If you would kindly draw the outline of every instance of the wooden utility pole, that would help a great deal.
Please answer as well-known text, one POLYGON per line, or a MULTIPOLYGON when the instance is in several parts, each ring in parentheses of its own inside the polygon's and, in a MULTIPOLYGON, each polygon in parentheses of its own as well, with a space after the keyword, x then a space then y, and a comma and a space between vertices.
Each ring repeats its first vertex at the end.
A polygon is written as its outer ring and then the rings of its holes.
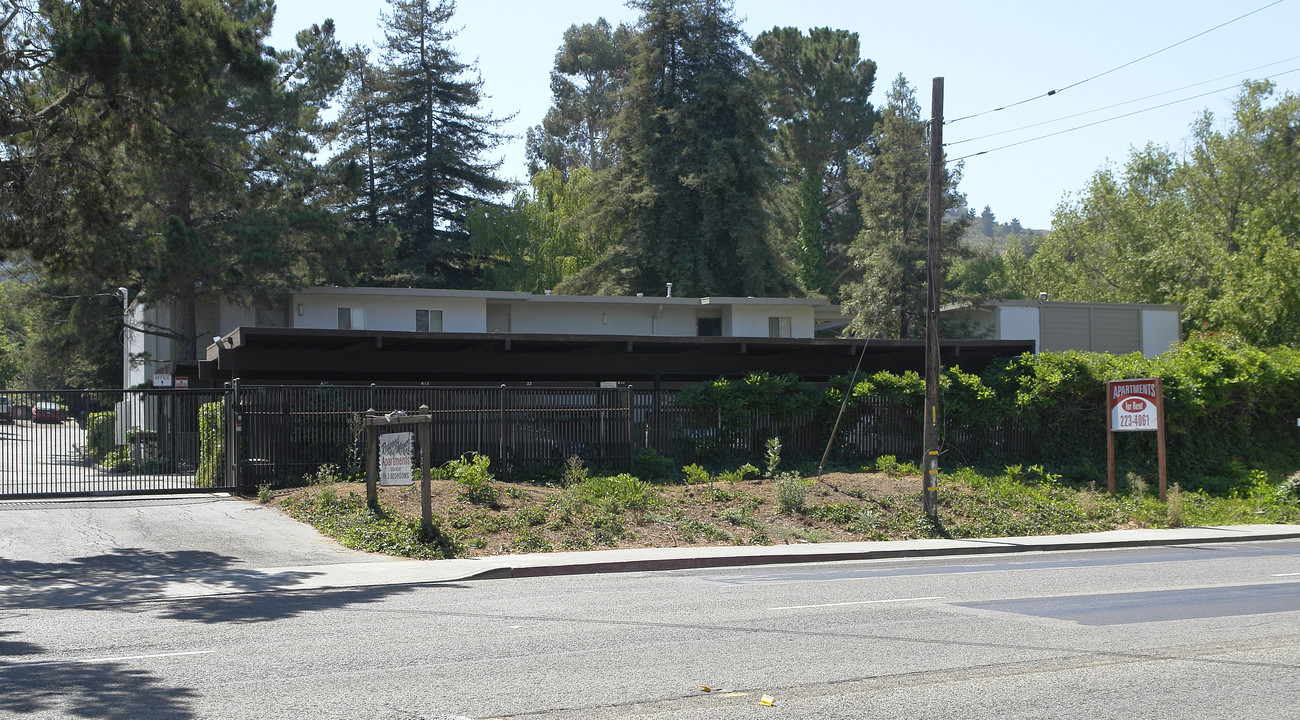
POLYGON ((942 219, 942 185, 944 173, 942 137, 943 117, 943 77, 935 77, 932 88, 932 117, 930 123, 929 163, 928 254, 927 263, 928 277, 925 374, 926 386, 923 425, 923 509, 932 521, 938 519, 937 487, 939 452, 939 434, 938 419, 940 358, 939 352, 940 254, 940 235, 942 219))

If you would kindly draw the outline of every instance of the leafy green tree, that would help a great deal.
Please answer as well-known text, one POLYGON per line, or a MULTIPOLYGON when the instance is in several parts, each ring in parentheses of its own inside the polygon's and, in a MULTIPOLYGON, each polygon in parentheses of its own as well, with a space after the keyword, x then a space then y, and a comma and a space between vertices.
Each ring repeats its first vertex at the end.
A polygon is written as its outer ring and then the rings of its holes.
MULTIPOLYGON (((865 168, 853 173, 860 192, 864 227, 850 251, 860 278, 845 286, 844 308, 855 316, 848 330, 853 334, 879 337, 902 338, 920 337, 924 332, 927 297, 927 239, 928 156, 926 123, 922 118, 913 90, 900 74, 893 83, 886 107, 868 145, 869 154, 865 168)), ((957 241, 964 230, 969 217, 963 213, 960 220, 945 223, 942 231, 943 273, 948 275, 954 260, 965 252, 957 241)), ((961 207, 963 199, 954 189, 959 176, 943 169, 943 210, 961 207)), ((951 287, 945 282, 944 293, 951 298, 951 287)))
POLYGON ((535 174, 531 180, 531 191, 517 193, 510 206, 483 204, 472 207, 466 219, 475 255, 486 260, 490 285, 493 289, 538 292, 555 289, 567 278, 594 264, 608 247, 585 229, 582 220, 591 201, 592 173, 584 167, 575 167, 567 179, 555 168, 535 174))
POLYGON ((404 273, 410 282, 440 287, 468 287, 477 283, 465 227, 465 212, 475 202, 499 194, 510 186, 495 175, 499 164, 480 159, 502 141, 497 129, 503 121, 477 110, 482 97, 482 80, 466 77, 472 66, 459 60, 451 45, 455 32, 447 28, 456 8, 452 0, 389 0, 389 12, 381 16, 385 35, 381 56, 373 73, 364 71, 350 98, 348 113, 366 120, 367 128, 366 146, 357 150, 368 162, 366 203, 377 222, 393 227, 399 234, 395 272, 404 273))
POLYGON ((67 284, 40 279, 28 262, 12 269, 21 269, 24 280, 9 279, 0 281, 0 388, 19 389, 114 387, 121 383, 122 346, 119 339, 122 328, 121 301, 111 294, 75 295, 67 284))
POLYGON ((878 115, 868 100, 875 80, 876 63, 861 58, 857 33, 816 27, 806 35, 798 29, 786 27, 763 32, 754 41, 753 50, 759 62, 756 77, 763 92, 767 110, 777 124, 776 143, 778 163, 784 180, 779 190, 778 217, 782 234, 795 240, 787 252, 799 269, 801 283, 809 290, 834 296, 850 264, 847 249, 861 227, 856 195, 850 186, 849 169, 856 160, 859 148, 867 141, 878 115))
POLYGON ((612 251, 573 284, 606 291, 662 292, 666 282, 673 282, 678 295, 766 295, 788 292, 791 286, 771 245, 766 204, 774 176, 766 117, 757 87, 750 74, 752 62, 742 46, 743 35, 728 3, 722 0, 633 0, 640 12, 638 47, 613 138, 621 162, 602 175, 597 197, 597 222, 618 240, 612 251))
POLYGON ((4 186, 13 189, 25 212, 1 214, 10 248, 31 256, 68 295, 91 295, 122 285, 137 288, 147 300, 173 300, 177 309, 174 327, 146 329, 178 341, 178 360, 195 356, 194 297, 210 290, 241 296, 265 295, 301 282, 318 281, 340 266, 331 214, 316 206, 318 178, 310 157, 319 150, 320 113, 342 77, 344 62, 329 22, 298 34, 294 50, 276 51, 266 46, 274 7, 264 0, 150 2, 134 3, 43 2, 38 11, 24 5, 9 18, 26 17, 18 47, 39 47, 39 53, 4 66, 4 88, 17 122, 4 128, 4 186))
POLYGON ((1152 145, 1132 152, 1122 170, 1107 166, 1096 173, 1077 201, 1060 205, 1054 214, 1053 231, 1039 243, 1031 261, 1031 275, 1041 288, 1061 300, 1168 303, 1184 305, 1184 322, 1192 329, 1230 332, 1259 345, 1294 345, 1300 341, 1300 249, 1300 155, 1295 128, 1300 127, 1300 97, 1290 93, 1270 102, 1274 87, 1268 83, 1248 83, 1236 100, 1230 120, 1222 130, 1209 112, 1197 119, 1185 155, 1152 145))
POLYGON ((531 176, 548 169, 556 169, 566 176, 577 166, 599 171, 612 165, 616 159, 608 138, 619 109, 619 95, 628 82, 633 30, 622 23, 614 29, 602 18, 593 23, 571 26, 564 34, 563 43, 556 55, 550 82, 554 102, 540 125, 527 130, 526 150, 531 176))

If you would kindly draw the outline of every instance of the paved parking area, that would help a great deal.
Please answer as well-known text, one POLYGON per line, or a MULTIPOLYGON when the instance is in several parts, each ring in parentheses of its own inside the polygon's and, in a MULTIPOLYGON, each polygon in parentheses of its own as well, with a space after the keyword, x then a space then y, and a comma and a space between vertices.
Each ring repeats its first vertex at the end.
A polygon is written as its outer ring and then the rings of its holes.
MULTIPOLYGON (((383 556, 353 551, 273 509, 233 497, 220 494, 119 499, 0 501, 0 573, 7 562, 67 563, 82 559, 126 554, 184 557, 185 552, 223 558, 222 564, 229 567, 281 567, 391 560, 383 556)), ((184 570, 184 563, 178 560, 169 564, 168 570, 184 570)))

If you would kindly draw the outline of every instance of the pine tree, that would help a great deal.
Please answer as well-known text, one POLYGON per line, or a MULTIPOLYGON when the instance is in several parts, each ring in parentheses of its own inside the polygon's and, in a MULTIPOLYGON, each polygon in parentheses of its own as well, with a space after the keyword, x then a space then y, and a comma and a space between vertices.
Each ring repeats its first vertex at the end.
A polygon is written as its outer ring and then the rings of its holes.
POLYGON ((566 178, 576 166, 598 171, 611 166, 616 160, 608 138, 619 109, 619 95, 627 83, 634 32, 626 24, 613 28, 602 18, 595 23, 571 26, 564 34, 563 43, 556 55, 551 77, 553 104, 540 125, 527 130, 527 154, 530 176, 549 169, 559 170, 566 178))
POLYGON ((396 251, 398 270, 417 283, 448 287, 468 287, 476 283, 465 228, 465 213, 470 204, 508 189, 509 184, 494 175, 500 164, 479 159, 498 145, 502 137, 495 131, 503 121, 477 111, 482 95, 482 80, 465 77, 473 67, 460 61, 450 45, 455 33, 447 28, 456 8, 451 0, 390 0, 390 11, 382 16, 385 35, 382 55, 373 77, 374 87, 362 96, 353 95, 353 103, 368 102, 367 115, 374 124, 371 137, 372 147, 365 150, 376 158, 374 204, 378 221, 396 228, 401 238, 396 251))
POLYGON ((633 5, 642 11, 638 49, 629 86, 612 138, 622 161, 603 176, 604 191, 597 194, 600 221, 619 238, 615 251, 592 271, 603 277, 600 287, 659 294, 670 281, 679 295, 764 295, 788 292, 791 287, 771 246, 766 203, 774 177, 767 122, 758 91, 750 75, 752 62, 741 46, 744 37, 727 1, 719 0, 634 0, 633 5))
POLYGON ((797 28, 775 28, 759 35, 752 46, 759 61, 758 79, 763 90, 767 109, 777 126, 776 144, 778 163, 783 176, 780 191, 781 232, 795 241, 787 253, 793 257, 805 289, 834 296, 851 265, 846 251, 862 226, 856 195, 850 187, 849 171, 861 146, 866 142, 879 115, 868 100, 875 82, 875 63, 861 58, 857 33, 816 27, 806 35, 797 28))
MULTIPOLYGON (((861 278, 845 287, 844 307, 855 316, 849 331, 858 336, 905 338, 921 337, 925 327, 924 318, 927 300, 927 223, 928 170, 927 131, 914 92, 901 75, 893 82, 887 105, 869 143, 869 156, 865 168, 855 172, 855 181, 860 191, 864 226, 850 252, 861 278)), ((944 224, 942 243, 944 272, 950 267, 953 256, 961 251, 956 241, 969 219, 963 214, 961 221, 944 224)), ((955 190, 956 178, 944 169, 944 210, 961 206, 962 198, 955 190)))

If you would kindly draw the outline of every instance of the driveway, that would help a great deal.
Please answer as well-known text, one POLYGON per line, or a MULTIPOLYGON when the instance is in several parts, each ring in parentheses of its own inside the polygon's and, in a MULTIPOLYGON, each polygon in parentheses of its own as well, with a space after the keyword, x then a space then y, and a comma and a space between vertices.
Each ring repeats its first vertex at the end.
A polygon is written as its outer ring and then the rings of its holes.
POLYGON ((298 587, 328 566, 394 562, 392 558, 353 551, 274 510, 244 500, 219 495, 68 501, 0 501, 0 608, 65 606, 219 593, 263 592, 298 587))

